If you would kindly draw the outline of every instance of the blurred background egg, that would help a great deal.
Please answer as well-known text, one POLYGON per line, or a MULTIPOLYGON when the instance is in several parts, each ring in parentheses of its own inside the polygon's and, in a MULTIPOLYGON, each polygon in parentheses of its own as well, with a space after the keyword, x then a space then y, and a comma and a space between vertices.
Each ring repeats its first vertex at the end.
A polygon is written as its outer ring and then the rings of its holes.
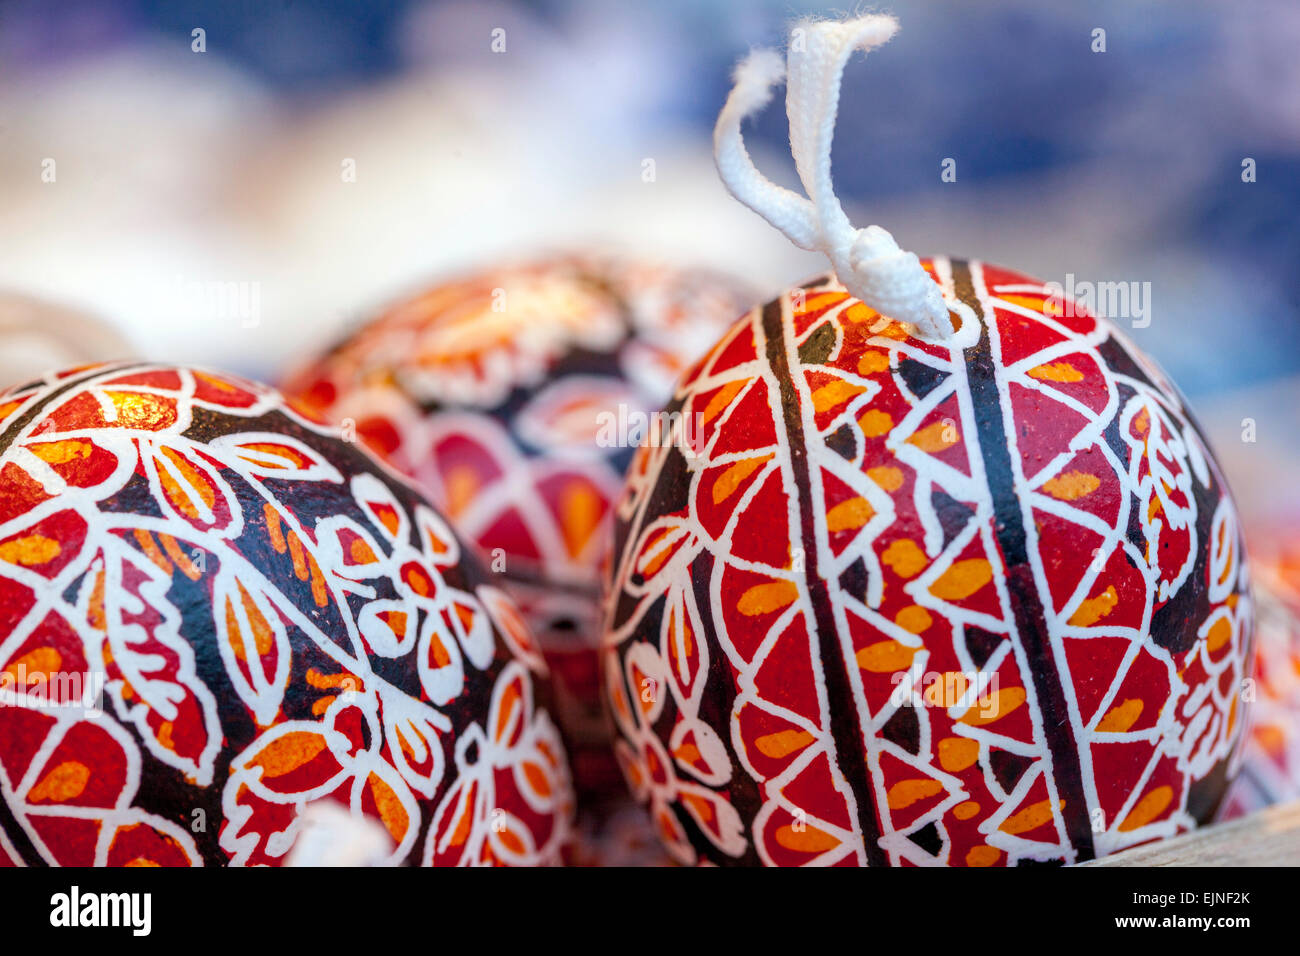
POLYGON ((52 369, 133 357, 136 351, 111 325, 80 310, 58 305, 29 296, 0 291, 0 387, 18 384, 52 369))
POLYGON ((596 648, 599 641, 599 569, 609 553, 612 508, 633 450, 649 429, 649 415, 669 397, 673 381, 753 299, 736 281, 711 273, 601 257, 573 255, 499 268, 443 283, 390 308, 284 382, 285 393, 356 436, 401 471, 413 477, 465 537, 477 544, 486 564, 506 581, 553 670, 560 720, 570 739, 576 779, 582 789, 606 793, 621 789, 609 748, 610 726, 601 709, 596 648))
POLYGON ((1300 800, 1300 528, 1278 528, 1272 536, 1260 536, 1252 553, 1258 609, 1258 633, 1253 674, 1250 722, 1240 773, 1234 781, 1223 816, 1231 818, 1276 804, 1300 800))

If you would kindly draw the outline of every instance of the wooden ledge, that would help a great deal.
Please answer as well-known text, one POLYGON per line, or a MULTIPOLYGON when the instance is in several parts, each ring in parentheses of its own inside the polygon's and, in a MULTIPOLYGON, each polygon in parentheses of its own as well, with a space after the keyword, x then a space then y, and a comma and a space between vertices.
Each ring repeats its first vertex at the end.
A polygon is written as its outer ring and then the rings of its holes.
POLYGON ((1205 827, 1178 837, 1141 846, 1083 864, 1087 866, 1196 867, 1225 866, 1300 866, 1300 803, 1289 803, 1272 807, 1232 821, 1205 827))

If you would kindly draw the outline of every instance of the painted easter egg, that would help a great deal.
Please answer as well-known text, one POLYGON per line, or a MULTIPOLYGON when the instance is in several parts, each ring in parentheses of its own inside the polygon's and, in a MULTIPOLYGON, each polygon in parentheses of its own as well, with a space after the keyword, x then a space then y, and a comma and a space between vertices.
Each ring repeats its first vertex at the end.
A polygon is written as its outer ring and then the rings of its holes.
POLYGON ((709 273, 586 257, 568 257, 494 270, 447 283, 391 308, 289 380, 284 391, 331 420, 342 423, 390 463, 415 479, 463 536, 477 544, 520 606, 555 674, 557 717, 569 740, 575 778, 581 789, 597 792, 623 789, 608 749, 612 729, 601 709, 596 649, 599 635, 599 567, 609 551, 612 503, 621 491, 623 474, 653 412, 667 399, 673 382, 752 302, 734 281, 709 273))
POLYGON ((381 824, 391 841, 386 863, 527 865, 555 861, 565 836, 573 800, 558 732, 537 699, 544 665, 514 607, 417 491, 354 444, 295 410, 275 391, 246 381, 192 369, 134 363, 64 371, 0 394, 0 679, 0 864, 127 865, 278 864, 295 844, 300 815, 326 800, 381 824))
POLYGON ((1233 784, 1222 816, 1232 818, 1277 804, 1300 800, 1300 548, 1291 540, 1280 541, 1263 533, 1264 546, 1255 548, 1252 559, 1256 574, 1257 633, 1252 687, 1253 695, 1248 734, 1241 763, 1241 770, 1233 784))
POLYGON ((741 318, 684 377, 664 414, 674 432, 639 450, 619 505, 602 665, 623 771, 674 857, 685 863, 797 865, 1002 865, 1077 862, 1189 829, 1215 813, 1243 732, 1242 688, 1254 629, 1245 558, 1234 507, 1215 460, 1174 387, 1118 330, 1039 281, 980 262, 921 260, 942 291, 954 333, 937 345, 851 297, 833 276, 812 281, 741 318))

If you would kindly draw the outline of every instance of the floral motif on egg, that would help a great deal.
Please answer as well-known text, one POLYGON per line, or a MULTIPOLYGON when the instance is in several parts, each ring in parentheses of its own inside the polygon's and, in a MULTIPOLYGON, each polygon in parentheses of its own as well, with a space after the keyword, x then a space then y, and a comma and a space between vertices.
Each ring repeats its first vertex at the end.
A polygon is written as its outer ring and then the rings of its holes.
POLYGON ((1218 468, 1175 388, 1111 323, 1093 317, 1040 282, 978 261, 923 260, 960 324, 949 343, 925 343, 849 296, 833 276, 816 279, 742 318, 686 376, 667 410, 677 414, 677 434, 640 449, 619 506, 603 656, 605 686, 618 728, 617 754, 634 792, 647 804, 664 843, 680 862, 787 865, 991 865, 1076 862, 1189 829, 1215 813, 1238 758, 1244 720, 1238 694, 1248 666, 1253 628, 1248 573, 1235 511, 1218 468))
POLYGON ((272 389, 223 375, 143 363, 70 370, 0 394, 0 675, 9 698, 0 709, 0 863, 87 865, 281 864, 298 834, 297 816, 314 800, 331 800, 381 822, 392 838, 392 863, 529 865, 557 861, 572 808, 567 766, 555 727, 534 697, 534 681, 546 668, 513 609, 441 519, 408 484, 329 428, 295 411, 272 389))

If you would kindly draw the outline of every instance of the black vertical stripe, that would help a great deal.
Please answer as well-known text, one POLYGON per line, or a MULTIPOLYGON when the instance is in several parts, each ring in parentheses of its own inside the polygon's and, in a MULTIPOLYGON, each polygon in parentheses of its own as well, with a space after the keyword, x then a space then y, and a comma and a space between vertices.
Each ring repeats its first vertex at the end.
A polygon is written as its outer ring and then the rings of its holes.
POLYGON ((996 537, 1007 571, 1007 584, 1018 636, 1028 662, 1030 675, 1041 710, 1043 729, 1052 763, 1057 793, 1065 802, 1063 814, 1067 836, 1082 860, 1092 858, 1095 853, 1077 746, 1069 718, 1066 693, 1051 648, 1044 609, 1028 560, 1027 538, 1005 427, 988 327, 992 320, 985 317, 974 286, 968 262, 952 260, 952 273, 956 295, 973 310, 980 322, 979 342, 965 350, 964 358, 976 421, 979 444, 994 508, 996 537))
POLYGON ((790 447, 791 464, 798 496, 801 535, 804 543, 805 576, 816 623, 818 652, 826 684, 831 732, 835 747, 835 761, 856 798, 858 822, 868 863, 872 866, 887 866, 890 860, 879 845, 880 833, 866 760, 865 741, 843 649, 843 640, 836 625, 826 582, 819 574, 815 530, 825 519, 813 503, 807 449, 804 439, 801 409, 793 384, 792 373, 785 347, 782 299, 778 298, 764 307, 762 316, 767 358, 780 388, 785 429, 790 447))
POLYGON ((48 865, 44 859, 31 841, 27 833, 14 815, 6 799, 0 799, 0 830, 9 837, 11 845, 25 865, 31 867, 48 865))

